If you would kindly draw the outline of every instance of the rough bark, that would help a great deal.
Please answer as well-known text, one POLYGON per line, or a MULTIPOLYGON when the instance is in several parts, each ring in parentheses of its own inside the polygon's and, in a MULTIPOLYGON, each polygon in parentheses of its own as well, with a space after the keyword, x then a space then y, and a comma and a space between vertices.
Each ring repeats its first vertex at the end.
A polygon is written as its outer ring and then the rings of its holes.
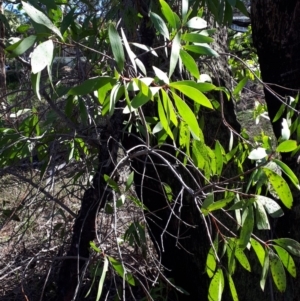
MULTIPOLYGON (((6 95, 6 78, 5 59, 5 52, 2 46, 1 48, 0 46, 0 104, 2 108, 2 104, 1 103, 4 102, 5 104, 5 99, 3 99, 3 96, 6 95)), ((0 41, 2 44, 3 45, 4 44, 5 34, 5 27, 4 23, 0 20, 0 41)), ((0 1, 0 14, 4 14, 3 1, 0 1)))
MULTIPOLYGON (((262 77, 263 81, 269 85, 273 92, 265 88, 265 96, 270 118, 272 121, 281 106, 281 102, 277 96, 281 97, 285 102, 285 96, 294 96, 299 92, 300 86, 300 32, 299 28, 300 16, 300 0, 287 1, 281 0, 252 0, 251 11, 253 40, 258 54, 262 77)), ((285 216, 278 220, 274 229, 274 236, 285 237, 290 237, 300 241, 299 220, 299 202, 300 198, 299 191, 295 189, 291 185, 294 199, 294 206, 292 210, 285 210, 285 216)), ((288 291, 284 294, 276 294, 273 300, 299 300, 300 296, 300 291, 299 287, 296 283, 300 279, 293 281, 288 279, 288 291)), ((298 155, 293 157, 289 154, 283 154, 282 159, 294 172, 300 178, 300 170, 297 161, 298 155)), ((274 132, 277 138, 281 137, 282 120, 285 116, 285 114, 277 121, 272 123, 274 132)), ((300 110, 300 106, 298 102, 296 110, 300 110)), ((298 113, 293 116, 298 118, 298 113)))

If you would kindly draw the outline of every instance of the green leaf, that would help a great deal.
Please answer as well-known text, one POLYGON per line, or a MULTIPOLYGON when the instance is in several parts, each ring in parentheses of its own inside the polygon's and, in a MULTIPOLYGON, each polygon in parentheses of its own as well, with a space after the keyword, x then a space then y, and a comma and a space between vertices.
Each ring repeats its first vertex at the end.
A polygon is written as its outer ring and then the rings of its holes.
POLYGON ((272 240, 274 242, 278 245, 280 246, 289 252, 291 254, 300 257, 300 243, 292 239, 288 238, 281 238, 272 240))
POLYGON ((297 141, 293 140, 286 140, 282 142, 277 146, 276 151, 277 152, 290 152, 296 149, 297 147, 297 141))
POLYGON ((108 258, 114 269, 117 273, 119 275, 124 279, 125 279, 127 283, 133 286, 135 286, 135 281, 131 273, 125 271, 121 263, 115 259, 109 256, 108 257, 108 258))
MULTIPOLYGON (((137 86, 140 91, 132 100, 131 102, 131 106, 134 108, 137 108, 143 105, 153 98, 153 96, 151 91, 147 85, 142 80, 138 79, 134 79, 134 81, 133 81, 137 86)), ((149 84, 150 86, 150 83, 149 84)))
POLYGON ((35 74, 33 72, 31 75, 31 81, 33 90, 39 100, 41 100, 40 89, 40 84, 41 72, 39 72, 35 74))
POLYGON ((209 46, 203 43, 202 45, 187 45, 183 46, 184 49, 200 55, 204 55, 216 57, 219 57, 219 54, 209 46))
POLYGON ((198 139, 201 139, 203 136, 201 129, 199 127, 198 122, 195 115, 188 105, 176 94, 173 92, 172 91, 173 98, 178 112, 182 118, 188 125, 190 129, 198 139))
POLYGON ((154 26, 159 33, 162 34, 165 38, 169 40, 169 32, 167 27, 165 23, 161 17, 155 13, 154 12, 150 12, 150 18, 154 25, 154 26))
POLYGON ((255 195, 256 202, 260 202, 265 208, 269 215, 274 218, 277 218, 283 215, 284 215, 284 213, 281 208, 276 201, 273 200, 267 197, 266 197, 258 195, 256 197, 255 195))
POLYGON ((208 296, 208 300, 211 301, 221 301, 224 287, 224 277, 223 272, 221 268, 218 268, 211 281, 209 287, 208 296))
POLYGON ((279 197, 283 203, 287 208, 291 209, 293 203, 293 199, 292 194, 289 187, 284 179, 279 175, 273 171, 267 168, 262 168, 262 169, 266 175, 270 183, 279 197))
POLYGON ((270 260, 269 259, 269 253, 267 249, 265 251, 264 261, 263 266, 262 273, 260 281, 260 285, 262 290, 264 291, 265 286, 267 277, 268 277, 269 267, 270 260))
POLYGON ((108 30, 109 37, 110 43, 114 58, 115 58, 119 72, 122 72, 124 67, 125 58, 124 51, 122 44, 121 39, 114 25, 112 24, 110 24, 108 30))
POLYGON ((134 171, 132 171, 129 175, 126 182, 126 187, 125 191, 128 191, 132 185, 134 178, 134 171))
POLYGON ((236 0, 236 3, 235 7, 246 16, 249 16, 249 14, 246 7, 244 2, 240 0, 236 0))
POLYGON ((208 36, 199 34, 200 33, 186 33, 182 35, 182 39, 187 42, 202 43, 210 43, 214 41, 214 39, 208 36))
POLYGON ((214 251, 212 247, 211 247, 207 255, 206 264, 206 272, 209 278, 212 278, 215 272, 217 265, 217 264, 214 251))
POLYGON ((234 199, 234 196, 230 197, 214 202, 207 207, 207 210, 210 212, 223 208, 228 204, 234 199))
POLYGON ((36 74, 37 73, 41 71, 47 66, 51 65, 52 62, 54 49, 54 45, 52 40, 48 40, 48 41, 42 43, 37 46, 34 50, 32 54, 31 61, 32 73, 36 74))
POLYGON ((168 3, 163 0, 159 0, 161 6, 161 10, 164 16, 172 28, 176 29, 177 27, 176 20, 174 16, 174 14, 172 10, 168 4, 168 3))
POLYGON ((92 241, 90 241, 90 247, 95 251, 99 253, 102 251, 96 246, 96 244, 92 241))
POLYGON ((299 189, 300 189, 300 186, 299 181, 297 177, 293 171, 283 162, 277 159, 273 159, 273 163, 274 161, 280 168, 290 179, 295 186, 299 189))
POLYGON ((264 207, 262 203, 260 202, 256 202, 255 210, 256 214, 256 224, 258 229, 261 230, 270 230, 270 226, 268 218, 264 207))
POLYGON ((280 119, 280 118, 285 111, 286 107, 286 105, 284 102, 280 107, 274 118, 272 122, 274 123, 275 122, 280 119))
POLYGON ((231 294, 233 301, 239 301, 237 292, 235 286, 234 282, 230 274, 227 274, 229 286, 231 294))
POLYGON ((174 137, 170 127, 170 121, 166 116, 162 103, 160 97, 158 100, 158 113, 159 119, 163 127, 167 133, 171 138, 173 141, 174 139, 174 137))
POLYGON ((115 78, 109 77, 100 77, 102 76, 98 77, 91 78, 85 81, 81 84, 70 89, 68 92, 69 95, 85 95, 93 92, 104 87, 108 88, 106 92, 105 90, 105 93, 112 88, 112 87, 116 82, 115 78))
POLYGON ((185 85, 185 81, 181 81, 183 82, 172 82, 170 85, 170 87, 172 87, 176 89, 191 99, 200 104, 206 107, 213 109, 211 102, 208 99, 204 94, 197 89, 191 86, 187 83, 185 85))
POLYGON ((235 252, 234 254, 236 258, 242 266, 245 269, 250 272, 251 272, 251 267, 249 262, 245 254, 241 248, 237 247, 236 249, 235 247, 235 252))
POLYGON ((61 33, 59 30, 51 21, 45 14, 38 10, 34 7, 27 3, 23 1, 21 1, 22 5, 24 10, 33 21, 37 23, 47 27, 48 28, 57 35, 63 40, 63 38, 61 33))
POLYGON ((104 260, 103 268, 100 280, 98 285, 98 289, 96 299, 96 301, 99 301, 102 294, 103 286, 107 271, 108 271, 108 261, 106 256, 105 255, 104 260))
POLYGON ((75 7, 71 9, 64 17, 61 23, 60 29, 61 27, 61 33, 64 34, 65 32, 72 23, 73 21, 74 23, 74 13, 76 9, 76 7, 75 7))
POLYGON ((131 62, 134 69, 135 73, 137 72, 136 62, 135 60, 136 56, 132 51, 130 47, 125 34, 123 30, 123 28, 121 28, 121 33, 123 40, 124 45, 131 62))
POLYGON ((206 197, 204 201, 203 202, 201 209, 204 208, 202 209, 207 209, 209 205, 213 204, 214 200, 214 195, 213 193, 209 193, 206 197))
POLYGON ((269 252, 270 260, 270 268, 273 280, 277 288, 280 292, 284 292, 286 288, 286 276, 283 265, 281 261, 277 255, 271 251, 269 252))
POLYGON ((170 78, 176 67, 177 63, 179 59, 179 55, 181 46, 181 30, 179 30, 175 36, 172 41, 171 54, 170 58, 169 75, 170 78))
POLYGON ((265 250, 264 249, 258 241, 253 238, 250 239, 251 245, 252 247, 262 267, 263 267, 264 263, 265 254, 265 250))
POLYGON ((183 63, 186 68, 191 74, 193 76, 197 79, 199 79, 200 75, 198 67, 195 61, 192 56, 185 51, 181 49, 180 50, 180 57, 183 63))
POLYGON ((14 57, 22 55, 25 52, 31 47, 33 46, 35 42, 37 37, 34 35, 29 35, 31 36, 27 37, 20 41, 16 43, 17 45, 15 48, 15 44, 11 45, 5 49, 10 53, 9 56, 10 58, 14 58, 14 57), (13 50, 10 50, 11 49, 13 50))
POLYGON ((105 174, 103 177, 104 179, 113 190, 119 193, 121 193, 119 187, 119 185, 112 179, 107 175, 105 174))
POLYGON ((296 276, 296 267, 293 259, 289 253, 286 250, 279 246, 273 245, 275 246, 273 246, 277 253, 282 263, 290 274, 291 274, 291 276, 295 278, 296 276))
POLYGON ((235 88, 233 92, 234 95, 238 95, 240 92, 244 87, 247 83, 248 82, 248 78, 247 76, 245 77, 241 80, 240 81, 236 87, 235 88))
POLYGON ((164 89, 161 89, 161 92, 163 104, 166 114, 168 117, 168 118, 175 126, 176 128, 178 125, 178 118, 176 113, 175 112, 173 104, 170 99, 168 94, 166 93, 164 89))
POLYGON ((169 85, 169 79, 166 73, 161 70, 158 68, 154 66, 152 66, 153 70, 154 70, 155 74, 159 80, 160 80, 166 84, 169 85))
POLYGON ((30 27, 30 25, 28 24, 23 24, 19 26, 16 28, 16 30, 18 33, 22 33, 22 34, 26 32, 27 32, 30 27))
POLYGON ((243 215, 246 214, 246 217, 242 226, 239 240, 239 247, 243 249, 246 248, 247 245, 250 239, 251 235, 253 231, 254 223, 253 208, 251 204, 250 206, 246 208, 243 215))
POLYGON ((203 29, 207 27, 207 22, 203 19, 199 17, 193 17, 193 18, 189 20, 186 24, 187 27, 195 29, 203 29))

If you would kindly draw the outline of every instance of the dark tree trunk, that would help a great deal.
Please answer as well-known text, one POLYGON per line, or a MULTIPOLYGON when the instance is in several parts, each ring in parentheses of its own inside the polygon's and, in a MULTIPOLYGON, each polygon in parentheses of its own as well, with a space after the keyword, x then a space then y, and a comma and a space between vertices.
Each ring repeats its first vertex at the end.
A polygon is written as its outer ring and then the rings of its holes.
MULTIPOLYGON (((4 47, 0 47, 0 106, 2 107, 1 101, 5 103, 5 98, 4 100, 3 96, 6 95, 6 78, 5 59, 5 52, 3 48, 4 47)), ((5 27, 4 23, 0 20, 0 42, 3 46, 4 45, 5 35, 5 27)), ((3 1, 0 1, 0 14, 4 14, 3 1)))
MULTIPOLYGON (((258 54, 262 77, 263 81, 272 89, 272 93, 268 88, 265 88, 265 97, 271 122, 273 120, 282 103, 278 97, 285 101, 286 96, 294 96, 299 92, 300 86, 300 32, 299 28, 300 20, 300 0, 287 1, 281 0, 252 0, 251 11, 253 40, 258 54)), ((278 221, 274 230, 274 235, 281 237, 290 237, 300 241, 299 220, 299 191, 290 186, 292 190, 294 199, 294 206, 292 210, 285 210, 285 216, 278 221)), ((283 295, 277 295, 275 300, 299 300, 300 296, 300 292, 298 283, 300 278, 294 281, 288 281, 288 291, 283 295)), ((283 154, 282 159, 293 171, 300 179, 300 170, 297 161, 297 156, 291 157, 290 154, 283 154)), ((282 121, 283 116, 277 121, 272 123, 274 132, 277 138, 281 137, 282 121)), ((298 102, 296 110, 300 110, 300 106, 298 102)), ((298 117, 297 112, 294 117, 298 117)), ((291 138, 296 140, 296 137, 291 138)))

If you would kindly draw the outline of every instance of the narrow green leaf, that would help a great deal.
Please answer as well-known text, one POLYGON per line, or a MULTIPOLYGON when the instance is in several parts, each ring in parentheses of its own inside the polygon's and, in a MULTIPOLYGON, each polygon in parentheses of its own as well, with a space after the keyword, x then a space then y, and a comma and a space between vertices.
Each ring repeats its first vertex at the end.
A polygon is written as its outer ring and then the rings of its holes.
POLYGON ((177 26, 173 11, 172 10, 166 1, 162 0, 159 0, 161 6, 161 10, 164 16, 172 28, 175 29, 177 28, 177 26))
POLYGON ((261 230, 270 230, 270 226, 268 218, 264 207, 262 203, 261 205, 261 202, 256 202, 255 210, 256 214, 256 224, 258 229, 261 230))
POLYGON ((54 25, 46 15, 29 4, 23 1, 21 1, 22 5, 24 10, 33 21, 37 23, 47 27, 48 28, 57 35, 63 40, 62 34, 61 33, 58 28, 54 25))
POLYGON ((234 196, 230 197, 214 202, 208 206, 207 210, 210 212, 223 208, 228 204, 234 199, 234 196))
POLYGON ((173 98, 178 112, 182 118, 188 125, 190 129, 198 139, 201 139, 200 135, 201 136, 203 136, 201 129, 199 127, 198 122, 195 115, 188 105, 179 97, 176 93, 172 92, 173 98))
POLYGON ((183 63, 186 68, 191 74, 193 76, 197 79, 199 79, 200 75, 198 67, 195 61, 192 56, 185 51, 181 49, 180 52, 180 57, 183 63))
POLYGON ((169 75, 170 78, 176 67, 177 63, 179 59, 179 55, 181 46, 181 30, 179 30, 175 36, 172 41, 171 54, 170 58, 169 75))
POLYGON ((200 55, 204 55, 216 57, 219 57, 219 54, 209 46, 205 44, 201 44, 203 45, 187 45, 183 46, 184 49, 200 55))
POLYGON ((211 281, 209 287, 208 296, 208 300, 211 301, 221 301, 224 287, 224 277, 223 272, 221 268, 218 268, 211 281))
POLYGON ((187 27, 195 29, 203 29, 207 27, 207 22, 203 19, 199 17, 193 17, 193 18, 189 20, 186 24, 187 27))
POLYGON ((293 171, 283 162, 277 159, 273 159, 273 160, 280 168, 290 179, 295 186, 299 189, 300 189, 300 186, 299 181, 297 177, 293 171))
POLYGON ((261 265, 263 268, 265 256, 265 251, 264 249, 258 241, 253 238, 251 238, 250 243, 251 241, 251 245, 261 265))
POLYGON ((72 23, 73 21, 74 23, 74 13, 76 9, 76 7, 75 7, 71 9, 64 17, 61 23, 60 29, 61 27, 61 33, 64 34, 65 32, 72 23))
POLYGON ((131 102, 131 106, 134 108, 137 108, 143 105, 153 98, 153 96, 150 89, 149 88, 142 80, 138 79, 134 79, 134 82, 137 86, 140 91, 132 100, 131 102))
POLYGON ((125 34, 123 30, 123 28, 121 28, 121 33, 123 40, 124 45, 131 62, 135 72, 136 74, 137 70, 135 58, 136 56, 132 51, 130 47, 125 34))
POLYGON ((169 32, 167 27, 164 21, 160 16, 153 12, 150 12, 150 18, 154 25, 154 26, 158 32, 164 36, 165 38, 169 40, 169 32))
POLYGON ((251 267, 249 262, 245 254, 241 248, 237 247, 235 250, 234 254, 236 258, 242 266, 243 268, 250 272, 251 272, 251 267))
POLYGON ((297 141, 293 140, 286 140, 282 142, 277 146, 276 151, 277 152, 291 152, 297 148, 297 141))
POLYGON ((186 33, 182 35, 182 39, 187 42, 202 43, 210 43, 214 41, 214 39, 208 36, 199 34, 200 33, 186 33))
POLYGON ((238 296, 234 282, 230 274, 227 274, 229 286, 231 294, 233 301, 239 301, 238 296))
POLYGON ((112 179, 107 175, 105 174, 103 177, 104 179, 113 190, 119 193, 121 193, 119 187, 119 185, 112 179))
POLYGON ((239 95, 239 94, 244 87, 247 83, 248 82, 248 78, 247 76, 245 77, 241 80, 240 81, 236 87, 235 88, 233 92, 234 95, 239 95))
POLYGON ((126 182, 126 189, 124 190, 128 191, 132 185, 134 178, 134 171, 132 171, 129 175, 126 182))
POLYGON ((272 122, 275 122, 280 119, 280 118, 285 111, 286 107, 286 104, 283 103, 280 107, 274 118, 272 122))
POLYGON ((239 247, 242 249, 246 248, 247 245, 250 239, 251 235, 253 231, 254 223, 253 208, 251 204, 250 206, 245 209, 245 213, 247 214, 243 224, 241 228, 241 231, 239 241, 239 247))
POLYGON ((105 255, 104 260, 103 268, 100 280, 98 285, 98 289, 96 299, 96 301, 99 301, 102 294, 103 286, 107 271, 108 271, 108 261, 106 256, 105 255))
POLYGON ((121 263, 115 259, 109 256, 108 257, 108 258, 112 266, 117 273, 119 275, 124 279, 125 279, 127 283, 133 286, 135 286, 135 281, 132 275, 132 274, 127 271, 124 271, 124 269, 121 263))
POLYGON ((33 90, 39 100, 41 100, 40 89, 40 84, 41 72, 39 72, 35 74, 33 72, 31 75, 31 81, 33 90))
POLYGON ((158 113, 159 119, 163 127, 167 133, 171 138, 173 141, 174 139, 174 137, 170 127, 170 121, 166 116, 162 103, 160 97, 158 100, 158 113))
POLYGON ((195 88, 190 86, 189 84, 185 85, 179 82, 174 82, 170 84, 170 87, 172 87, 178 90, 185 95, 196 102, 206 107, 213 109, 211 102, 208 99, 204 94, 195 88))
POLYGON ((267 277, 268 277, 269 267, 270 260, 269 259, 269 253, 267 249, 265 251, 264 261, 263 266, 262 273, 260 281, 260 285, 262 290, 264 291, 265 286, 267 277))
POLYGON ((286 288, 286 276, 283 265, 281 261, 277 255, 271 251, 269 252, 270 260, 270 268, 273 280, 277 288, 280 292, 284 292, 286 288))
POLYGON ((166 73, 161 70, 158 68, 154 66, 152 66, 153 70, 154 70, 155 74, 159 80, 160 80, 166 84, 169 85, 169 79, 166 73))
POLYGON ((214 251, 212 247, 211 247, 207 255, 206 264, 206 272, 209 278, 212 278, 215 272, 217 265, 217 264, 214 251))
POLYGON ((273 240, 276 244, 280 246, 289 252, 291 254, 300 257, 300 243, 292 239, 288 238, 278 238, 280 239, 275 239, 273 240))
POLYGON ((110 24, 108 30, 109 38, 112 51, 117 64, 118 70, 120 72, 122 72, 124 67, 125 58, 124 51, 122 44, 121 39, 114 25, 112 24, 110 24))
POLYGON ((11 58, 22 55, 25 52, 31 47, 33 46, 35 42, 37 37, 34 35, 30 35, 30 36, 25 38, 17 43, 18 45, 11 50, 10 49, 11 47, 15 45, 12 45, 6 48, 6 50, 10 53, 9 56, 11 58))
POLYGON ((207 209, 209 205, 213 204, 214 200, 214 195, 213 193, 210 193, 206 196, 205 200, 204 200, 201 208, 202 210, 202 208, 207 209))
POLYGON ((102 76, 98 77, 91 78, 85 81, 81 84, 70 89, 68 92, 69 95, 85 95, 93 92, 104 87, 105 87, 105 96, 108 90, 109 91, 116 82, 115 78, 109 77, 100 77, 102 76))
POLYGON ((289 187, 284 179, 279 175, 270 169, 266 168, 262 168, 268 179, 270 183, 281 200, 286 207, 290 209, 292 208, 293 200, 292 194, 289 187))
POLYGON ((279 246, 273 245, 275 246, 273 246, 277 253, 282 263, 290 274, 291 274, 291 276, 295 278, 296 276, 296 267, 293 259, 289 253, 286 250, 279 246))

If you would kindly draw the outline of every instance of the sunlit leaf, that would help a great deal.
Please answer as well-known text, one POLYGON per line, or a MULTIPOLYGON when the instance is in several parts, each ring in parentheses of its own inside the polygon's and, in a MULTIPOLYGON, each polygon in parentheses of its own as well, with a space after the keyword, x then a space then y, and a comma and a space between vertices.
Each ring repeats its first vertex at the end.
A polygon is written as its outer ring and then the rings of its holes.
POLYGON ((211 301, 221 301, 224 287, 224 277, 223 272, 221 268, 218 268, 211 281, 209 287, 208 296, 208 300, 211 301))
POLYGON ((269 257, 269 253, 267 249, 266 248, 265 253, 263 267, 262 273, 260 281, 260 286, 263 291, 264 291, 266 282, 268 275, 270 262, 269 257))
POLYGON ((172 75, 176 67, 179 57, 180 50, 181 46, 181 30, 179 30, 175 36, 172 41, 171 54, 170 59, 169 74, 169 78, 172 75))
POLYGON ((181 49, 180 52, 180 56, 184 65, 186 68, 191 74, 193 76, 197 79, 199 79, 200 75, 198 67, 195 61, 192 56, 185 51, 181 49))
POLYGON ((251 238, 250 243, 251 241, 251 245, 262 267, 263 267, 265 256, 265 251, 261 244, 256 240, 253 238, 251 238))
POLYGON ((162 0, 159 0, 161 6, 161 10, 164 16, 172 28, 177 28, 177 26, 174 14, 172 10, 166 1, 162 0))
POLYGON ((267 155, 266 150, 264 148, 260 147, 257 148, 252 150, 249 155, 248 158, 252 160, 260 160, 266 157, 267 155))
POLYGON ((154 25, 154 26, 158 32, 164 36, 165 38, 169 39, 169 32, 167 27, 164 21, 160 16, 153 12, 150 12, 150 18, 154 25))
POLYGON ((158 68, 154 66, 152 66, 153 70, 154 70, 155 74, 159 80, 160 80, 166 84, 169 84, 169 79, 166 73, 161 70, 158 68))
POLYGON ((207 22, 203 19, 199 17, 193 17, 193 18, 189 20, 186 24, 187 27, 195 29, 203 29, 207 27, 207 22))
POLYGON ((283 215, 284 215, 284 213, 280 206, 279 206, 277 202, 267 197, 266 197, 258 195, 256 196, 255 197, 257 202, 259 202, 263 205, 270 216, 274 218, 277 218, 283 215))
POLYGON ((46 66, 51 65, 53 57, 54 45, 52 40, 48 40, 48 41, 42 43, 37 46, 34 50, 32 54, 31 60, 32 72, 33 73, 35 74, 43 70, 46 66))
POLYGON ((284 292, 286 288, 286 276, 283 265, 281 261, 277 255, 271 251, 269 252, 270 264, 270 268, 273 280, 277 288, 280 292, 284 292))
POLYGON ((300 243, 292 239, 288 238, 278 238, 280 239, 275 239, 273 240, 276 244, 280 246, 289 252, 291 254, 300 257, 300 243))
POLYGON ((114 269, 117 273, 119 275, 124 279, 125 279, 127 283, 133 286, 135 286, 135 281, 131 273, 127 271, 125 271, 122 265, 122 263, 113 258, 109 256, 108 257, 109 261, 114 269))
POLYGON ((249 262, 244 252, 241 248, 237 247, 235 250, 234 254, 239 263, 248 271, 250 272, 251 271, 251 267, 249 262))
POLYGON ((172 82, 170 85, 170 87, 172 87, 178 90, 191 99, 200 104, 204 106, 212 109, 213 108, 211 103, 205 95, 197 89, 187 84, 185 86, 184 81, 182 82, 172 82))
POLYGON ((289 187, 284 179, 279 175, 273 171, 267 168, 262 168, 268 179, 273 188, 283 203, 287 208, 291 209, 293 203, 293 199, 292 194, 289 187))
POLYGON ((216 57, 219 57, 219 54, 208 45, 203 43, 202 45, 187 45, 183 46, 184 49, 200 55, 204 55, 216 57))
POLYGON ((273 245, 275 246, 273 246, 277 253, 282 263, 290 274, 295 278, 296 276, 296 267, 294 261, 292 257, 286 250, 279 246, 273 245))
POLYGON ((261 230, 269 230, 270 228, 270 226, 268 218, 264 207, 262 203, 260 202, 256 202, 255 210, 256 214, 256 224, 258 229, 261 230))
POLYGON ((241 228, 241 231, 239 241, 239 245, 241 249, 247 248, 246 247, 250 239, 251 235, 253 231, 254 223, 253 208, 251 204, 250 206, 245 209, 246 214, 247 214, 243 224, 241 228))
POLYGON ((21 1, 22 5, 24 10, 33 21, 37 23, 47 27, 48 28, 57 35, 63 40, 63 38, 60 31, 59 30, 51 21, 46 15, 31 5, 23 1, 21 1))
POLYGON ((182 35, 182 38, 184 41, 198 43, 210 43, 214 41, 214 39, 205 35, 203 35, 196 33, 186 33, 182 35))
POLYGON ((277 146, 276 151, 279 152, 290 152, 296 149, 297 147, 297 141, 293 140, 286 140, 282 142, 277 146))
POLYGON ((239 301, 238 295, 236 289, 234 282, 230 274, 227 274, 229 286, 231 294, 233 301, 239 301))

